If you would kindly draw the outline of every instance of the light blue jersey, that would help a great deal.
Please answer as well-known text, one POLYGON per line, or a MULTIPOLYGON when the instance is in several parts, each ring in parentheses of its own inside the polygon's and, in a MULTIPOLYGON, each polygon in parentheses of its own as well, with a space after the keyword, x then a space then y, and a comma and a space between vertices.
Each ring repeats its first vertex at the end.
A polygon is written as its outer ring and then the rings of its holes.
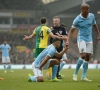
POLYGON ((91 42, 92 40, 92 25, 96 24, 95 17, 92 13, 89 13, 87 18, 82 17, 82 15, 81 14, 77 16, 73 22, 72 28, 77 28, 79 30, 77 38, 78 41, 82 41, 82 40, 87 42, 91 42))
POLYGON ((54 48, 53 44, 50 45, 40 53, 34 62, 35 63, 35 67, 39 67, 40 64, 45 57, 47 55, 51 57, 53 57, 55 55, 56 51, 55 46, 54 48))
POLYGON ((0 48, 2 51, 2 57, 8 57, 9 55, 9 50, 11 47, 10 48, 9 44, 4 45, 3 43, 1 46, 0 44, 0 48))

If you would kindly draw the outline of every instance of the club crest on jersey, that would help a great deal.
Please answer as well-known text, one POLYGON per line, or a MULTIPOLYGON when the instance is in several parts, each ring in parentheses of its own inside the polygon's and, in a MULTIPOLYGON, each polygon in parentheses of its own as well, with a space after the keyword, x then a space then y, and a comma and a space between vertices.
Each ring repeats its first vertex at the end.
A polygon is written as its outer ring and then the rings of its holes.
POLYGON ((89 18, 89 20, 92 20, 92 18, 89 18))
POLYGON ((62 31, 59 31, 60 34, 62 34, 62 31))

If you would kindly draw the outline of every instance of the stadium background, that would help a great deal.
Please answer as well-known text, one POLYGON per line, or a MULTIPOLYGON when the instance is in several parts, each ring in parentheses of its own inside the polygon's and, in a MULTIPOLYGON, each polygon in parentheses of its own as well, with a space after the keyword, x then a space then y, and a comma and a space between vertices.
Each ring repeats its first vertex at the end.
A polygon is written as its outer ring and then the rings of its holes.
MULTIPOLYGON (((12 49, 10 53, 12 64, 31 64, 33 60, 35 44, 35 38, 31 40, 25 41, 23 41, 24 34, 29 35, 33 32, 34 28, 40 24, 39 19, 44 16, 48 18, 48 26, 50 27, 53 25, 52 20, 53 16, 57 15, 58 16, 61 18, 61 23, 64 23, 68 32, 72 24, 73 19, 80 13, 80 6, 83 2, 87 2, 90 6, 90 12, 94 13, 95 14, 97 23, 100 30, 100 0, 75 0, 75 3, 74 0, 9 0, 0 0, 0 44, 2 44, 4 39, 7 39, 8 43, 11 45, 12 49)), ((76 64, 76 61, 79 56, 79 53, 77 47, 76 37, 77 35, 77 31, 75 31, 72 37, 70 48, 70 53, 67 54, 69 62, 67 63, 72 64, 76 64)), ((96 34, 93 29, 94 52, 94 53, 90 61, 91 64, 95 63, 100 62, 99 51, 100 53, 100 46, 97 42, 97 38, 96 34)), ((0 65, 1 63, 1 52, 0 54, 0 65)))

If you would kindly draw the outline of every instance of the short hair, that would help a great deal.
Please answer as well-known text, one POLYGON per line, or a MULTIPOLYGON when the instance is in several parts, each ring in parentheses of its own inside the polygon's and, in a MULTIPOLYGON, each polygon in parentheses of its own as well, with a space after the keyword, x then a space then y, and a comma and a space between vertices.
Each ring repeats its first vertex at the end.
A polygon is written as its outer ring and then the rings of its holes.
POLYGON ((57 41, 62 41, 60 39, 56 38, 55 37, 52 41, 52 43, 56 42, 57 41))
POLYGON ((46 17, 42 17, 40 20, 41 24, 45 24, 47 20, 47 18, 46 17))
POLYGON ((53 18, 57 18, 60 19, 58 16, 54 16, 53 18))

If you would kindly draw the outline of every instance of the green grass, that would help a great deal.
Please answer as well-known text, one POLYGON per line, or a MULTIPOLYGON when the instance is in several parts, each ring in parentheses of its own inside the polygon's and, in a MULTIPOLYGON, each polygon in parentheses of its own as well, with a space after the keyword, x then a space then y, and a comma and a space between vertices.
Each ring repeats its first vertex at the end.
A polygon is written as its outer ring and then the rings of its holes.
POLYGON ((81 70, 79 71, 78 80, 79 81, 75 82, 72 79, 72 75, 74 70, 70 69, 65 69, 67 70, 63 70, 62 73, 63 74, 65 75, 64 79, 62 79, 62 82, 49 82, 45 76, 46 71, 44 71, 44 74, 45 82, 28 82, 27 79, 28 74, 31 73, 31 74, 33 73, 32 70, 13 70, 16 72, 12 73, 8 72, 6 74, 2 71, 4 70, 0 70, 0 77, 3 77, 4 79, 5 80, 0 80, 0 90, 100 90, 100 87, 97 86, 100 85, 100 70, 98 69, 92 70, 88 70, 87 76, 88 78, 94 80, 91 82, 86 82, 80 81, 81 75, 82 70, 81 72, 81 70))

